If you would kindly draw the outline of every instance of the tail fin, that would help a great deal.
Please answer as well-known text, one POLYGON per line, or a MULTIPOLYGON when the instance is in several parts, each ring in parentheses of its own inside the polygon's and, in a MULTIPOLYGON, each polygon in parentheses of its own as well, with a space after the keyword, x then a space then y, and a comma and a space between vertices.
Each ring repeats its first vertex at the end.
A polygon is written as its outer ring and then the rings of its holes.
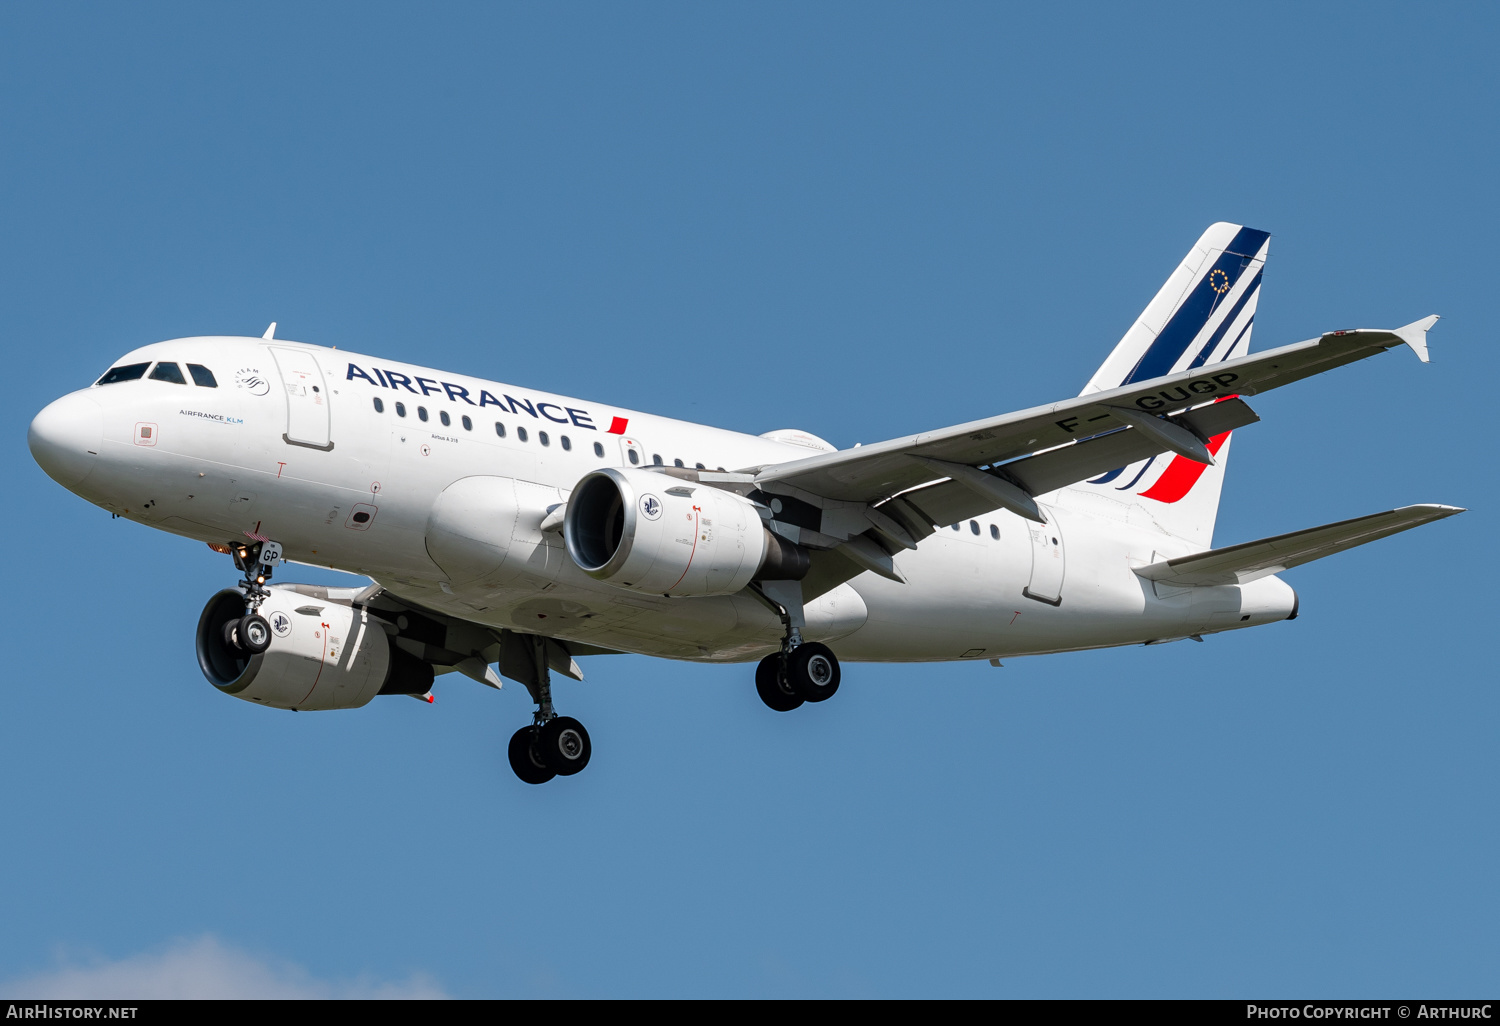
MULTIPOLYGON (((1181 370, 1216 363, 1248 352, 1270 234, 1223 221, 1209 227, 1083 389, 1085 395, 1181 370)), ((1145 519, 1167 533, 1203 547, 1210 546, 1229 448, 1228 433, 1209 441, 1217 465, 1210 467, 1170 454, 1159 455, 1066 489, 1073 496, 1091 495, 1079 505, 1100 510, 1102 498, 1133 522, 1145 519)))

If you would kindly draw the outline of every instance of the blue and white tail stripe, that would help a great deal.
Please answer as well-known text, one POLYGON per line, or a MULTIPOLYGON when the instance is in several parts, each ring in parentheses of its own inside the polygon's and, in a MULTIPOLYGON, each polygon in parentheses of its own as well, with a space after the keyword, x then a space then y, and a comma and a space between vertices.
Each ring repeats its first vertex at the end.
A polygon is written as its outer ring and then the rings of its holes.
MULTIPOLYGON (((1222 222, 1209 227, 1082 391, 1084 395, 1240 356, 1248 352, 1270 238, 1266 232, 1222 222)), ((1168 453, 1152 457, 1063 489, 1059 499, 1086 512, 1123 519, 1131 523, 1152 524, 1169 535, 1206 549, 1211 542, 1231 438, 1226 435, 1212 441, 1216 464, 1208 468, 1168 453)))
POLYGON ((1243 355, 1248 343, 1269 243, 1269 233, 1223 222, 1210 226, 1086 386, 1082 395, 1226 359, 1232 352, 1243 355))

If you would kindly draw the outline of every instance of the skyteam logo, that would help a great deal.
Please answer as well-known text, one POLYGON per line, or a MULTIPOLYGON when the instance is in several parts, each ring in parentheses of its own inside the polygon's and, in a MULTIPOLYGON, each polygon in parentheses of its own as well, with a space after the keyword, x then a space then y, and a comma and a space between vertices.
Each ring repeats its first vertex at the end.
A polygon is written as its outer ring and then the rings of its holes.
POLYGON ((270 624, 275 635, 280 638, 287 638, 292 632, 292 620, 283 612, 277 611, 272 614, 270 620, 270 624))
POLYGON ((651 494, 646 494, 640 498, 638 505, 643 516, 652 521, 658 520, 662 513, 662 504, 656 496, 651 494))
POLYGON ((254 395, 261 396, 268 394, 270 387, 269 381, 258 369, 250 368, 243 368, 236 372, 235 379, 237 387, 248 390, 254 395))

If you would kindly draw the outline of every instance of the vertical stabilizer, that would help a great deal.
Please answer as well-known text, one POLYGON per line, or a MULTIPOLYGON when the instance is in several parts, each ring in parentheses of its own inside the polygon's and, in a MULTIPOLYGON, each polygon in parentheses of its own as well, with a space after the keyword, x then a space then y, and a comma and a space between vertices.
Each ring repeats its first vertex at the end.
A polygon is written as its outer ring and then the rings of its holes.
MULTIPOLYGON (((1247 354, 1269 243, 1269 233, 1221 221, 1209 227, 1082 390, 1087 394, 1247 354)), ((1167 533, 1203 547, 1210 547, 1229 449, 1228 433, 1208 441, 1216 464, 1210 467, 1171 453, 1158 455, 1063 490, 1061 502, 1078 496, 1078 507, 1104 513, 1117 507, 1120 517, 1134 523, 1150 523, 1167 533)))

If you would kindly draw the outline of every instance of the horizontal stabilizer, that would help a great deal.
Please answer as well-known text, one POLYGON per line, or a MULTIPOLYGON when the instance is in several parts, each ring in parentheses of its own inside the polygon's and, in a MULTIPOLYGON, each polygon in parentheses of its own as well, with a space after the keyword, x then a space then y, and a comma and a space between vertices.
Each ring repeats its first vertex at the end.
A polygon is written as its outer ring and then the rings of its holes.
POLYGON ((1433 504, 1419 504, 1156 563, 1135 569, 1139 576, 1159 583, 1187 587, 1244 584, 1335 553, 1466 511, 1462 508, 1433 504))

